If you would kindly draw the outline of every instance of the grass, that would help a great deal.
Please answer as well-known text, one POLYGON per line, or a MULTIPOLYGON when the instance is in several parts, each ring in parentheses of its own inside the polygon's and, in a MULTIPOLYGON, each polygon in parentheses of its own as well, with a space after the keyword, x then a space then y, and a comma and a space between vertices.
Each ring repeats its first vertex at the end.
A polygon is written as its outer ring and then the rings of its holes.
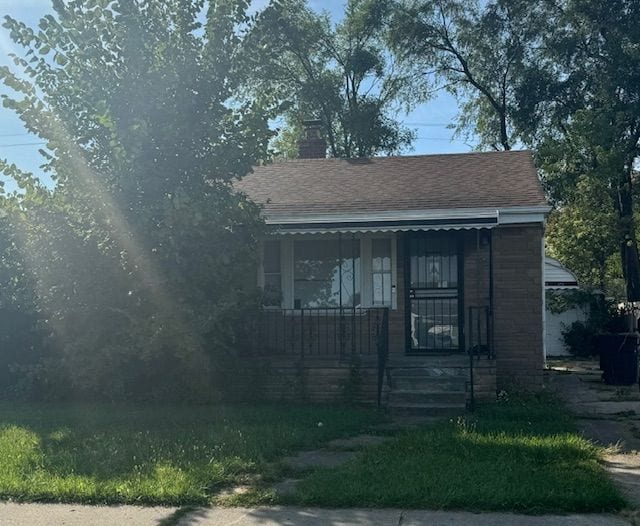
MULTIPOLYGON (((472 417, 462 418, 439 425, 403 432, 393 440, 377 447, 365 450, 355 459, 336 469, 318 470, 302 481, 295 493, 280 502, 319 506, 344 507, 352 506, 451 509, 482 511, 509 511, 529 513, 560 512, 600 512, 620 510, 626 502, 606 476, 599 462, 601 450, 576 434, 570 417, 564 407, 547 397, 524 400, 514 400, 480 408, 472 417)), ((262 498, 274 498, 263 492, 262 498)))
POLYGON ((375 412, 343 407, 273 404, 215 407, 143 407, 100 405, 19 404, 2 402, 0 406, 0 498, 22 501, 56 501, 98 503, 135 503, 175 505, 208 503, 220 488, 260 477, 268 477, 273 462, 292 451, 317 446, 333 438, 356 434, 382 418, 375 412))

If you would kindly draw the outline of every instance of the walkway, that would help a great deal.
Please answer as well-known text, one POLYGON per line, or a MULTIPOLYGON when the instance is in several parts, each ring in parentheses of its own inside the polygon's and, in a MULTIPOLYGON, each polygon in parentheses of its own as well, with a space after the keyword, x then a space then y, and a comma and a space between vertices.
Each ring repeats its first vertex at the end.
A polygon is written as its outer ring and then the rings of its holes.
POLYGON ((217 508, 186 510, 177 510, 169 508, 142 508, 130 506, 106 507, 50 504, 26 504, 0 503, 0 525, 5 526, 118 526, 122 525, 135 526, 438 526, 629 526, 628 522, 618 517, 607 515, 593 515, 531 516, 502 513, 488 513, 478 514, 463 512, 383 510, 351 509, 346 510, 264 507, 247 509, 233 508, 217 508))
POLYGON ((552 363, 553 368, 547 373, 547 386, 558 393, 577 417, 577 423, 583 435, 611 450, 605 456, 605 466, 613 479, 636 508, 640 508, 640 392, 637 385, 626 387, 605 385, 601 380, 601 372, 596 361, 567 361, 552 363))

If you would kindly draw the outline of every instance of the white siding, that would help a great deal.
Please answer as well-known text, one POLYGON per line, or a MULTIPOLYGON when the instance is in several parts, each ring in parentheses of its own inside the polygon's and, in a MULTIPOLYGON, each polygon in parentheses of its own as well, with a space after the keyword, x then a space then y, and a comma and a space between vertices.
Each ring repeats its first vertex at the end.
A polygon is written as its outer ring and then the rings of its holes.
POLYGON ((553 313, 546 309, 545 338, 546 356, 565 356, 570 355, 563 344, 562 332, 565 328, 575 321, 585 321, 587 317, 586 311, 581 308, 573 308, 559 314, 553 313))

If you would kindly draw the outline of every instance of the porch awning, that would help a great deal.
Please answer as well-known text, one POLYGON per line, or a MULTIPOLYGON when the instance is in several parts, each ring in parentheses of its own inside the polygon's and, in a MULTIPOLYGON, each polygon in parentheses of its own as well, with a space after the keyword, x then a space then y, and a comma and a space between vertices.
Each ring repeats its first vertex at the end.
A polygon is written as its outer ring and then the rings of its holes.
POLYGON ((544 205, 532 207, 484 208, 469 208, 430 210, 410 210, 383 212, 337 213, 288 213, 284 211, 268 210, 265 219, 267 224, 273 227, 280 234, 347 233, 453 230, 491 229, 499 225, 522 223, 543 223, 551 207, 544 205))
POLYGON ((409 212, 390 214, 368 214, 344 216, 325 214, 313 216, 288 216, 276 214, 267 218, 266 222, 281 234, 343 233, 387 232, 441 230, 461 230, 493 228, 499 224, 499 214, 497 210, 485 211, 461 211, 457 213, 450 211, 409 212))

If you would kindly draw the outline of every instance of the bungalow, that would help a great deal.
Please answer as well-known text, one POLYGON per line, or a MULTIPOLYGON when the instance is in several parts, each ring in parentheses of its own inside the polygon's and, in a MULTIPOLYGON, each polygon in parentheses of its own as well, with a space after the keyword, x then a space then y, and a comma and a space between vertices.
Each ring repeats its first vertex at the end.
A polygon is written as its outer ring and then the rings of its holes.
POLYGON ((258 280, 264 291, 264 315, 254 328, 253 363, 268 373, 263 396, 277 398, 304 396, 317 400, 330 400, 350 393, 361 400, 382 403, 401 413, 445 412, 471 404, 477 398, 495 398, 496 390, 536 390, 542 387, 543 363, 544 255, 543 234, 548 207, 529 151, 520 151, 348 159, 325 159, 322 139, 311 130, 300 147, 301 158, 258 167, 237 186, 262 206, 265 220, 273 232, 263 243, 258 280))

